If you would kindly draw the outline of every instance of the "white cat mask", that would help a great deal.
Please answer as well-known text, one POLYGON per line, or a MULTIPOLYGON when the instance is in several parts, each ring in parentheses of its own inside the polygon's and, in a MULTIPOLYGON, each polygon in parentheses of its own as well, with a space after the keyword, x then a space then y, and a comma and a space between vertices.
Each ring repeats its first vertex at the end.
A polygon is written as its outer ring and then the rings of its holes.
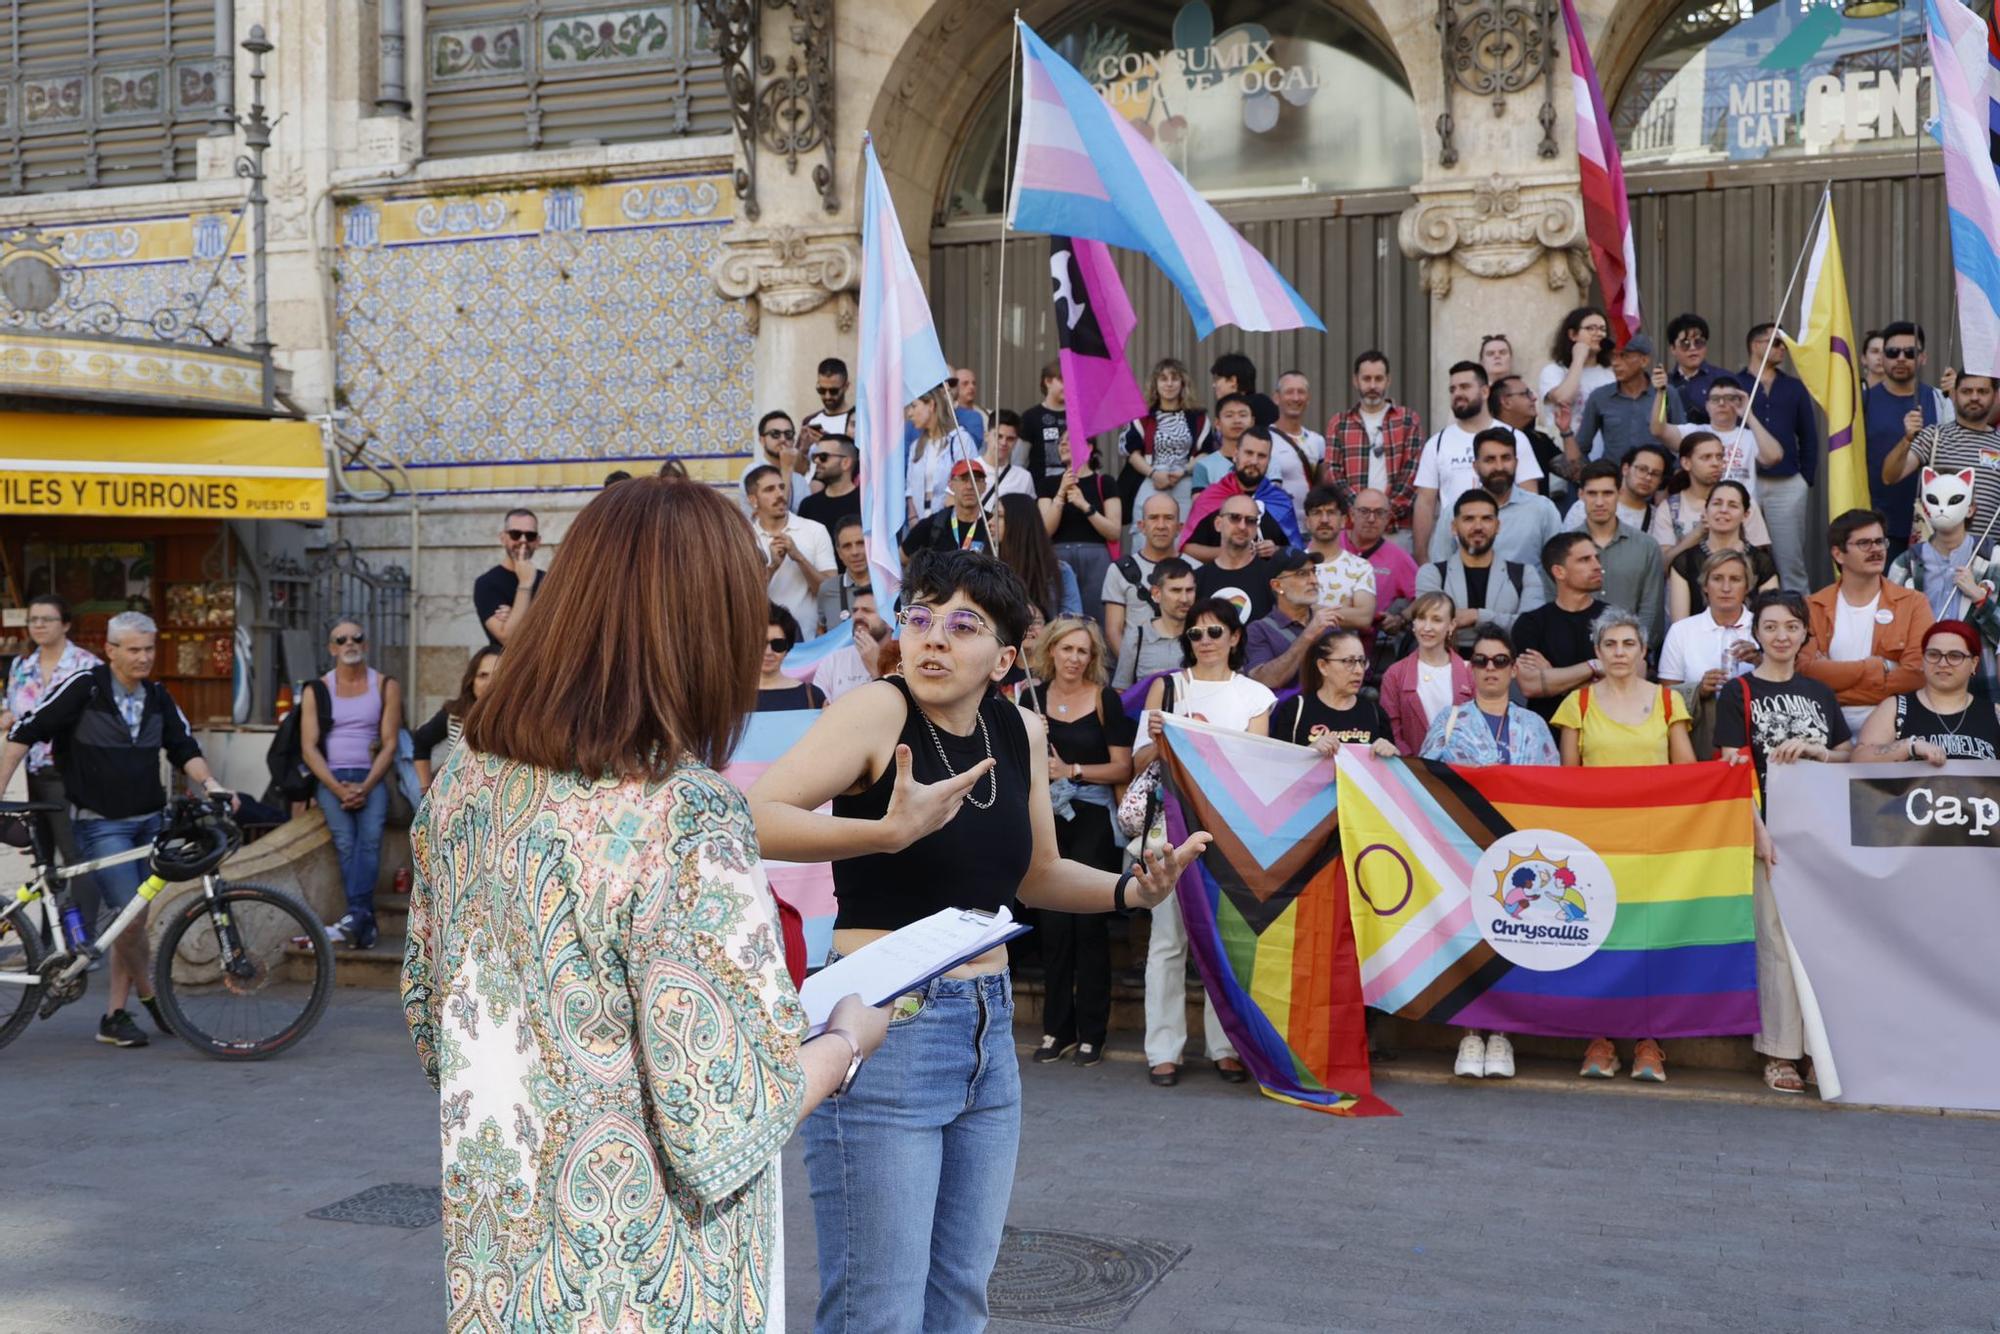
POLYGON ((1925 466, 1921 473, 1921 500, 1923 511, 1935 529, 1949 531, 1961 528, 1965 525, 1972 504, 1974 489, 1974 474, 1971 469, 1942 473, 1925 466))

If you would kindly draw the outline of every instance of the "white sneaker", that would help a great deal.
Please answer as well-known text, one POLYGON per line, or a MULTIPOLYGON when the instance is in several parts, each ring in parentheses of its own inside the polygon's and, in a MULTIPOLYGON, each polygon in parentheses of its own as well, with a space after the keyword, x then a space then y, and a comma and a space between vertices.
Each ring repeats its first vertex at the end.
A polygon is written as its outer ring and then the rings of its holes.
POLYGON ((1454 1070, 1454 1075, 1473 1078, 1483 1078, 1486 1073, 1486 1043, 1476 1034, 1467 1034, 1460 1042, 1454 1070))
POLYGON ((1514 1052, 1509 1039, 1502 1034, 1494 1033, 1486 1039, 1484 1053, 1484 1066, 1486 1078, 1512 1078, 1515 1074, 1514 1052))

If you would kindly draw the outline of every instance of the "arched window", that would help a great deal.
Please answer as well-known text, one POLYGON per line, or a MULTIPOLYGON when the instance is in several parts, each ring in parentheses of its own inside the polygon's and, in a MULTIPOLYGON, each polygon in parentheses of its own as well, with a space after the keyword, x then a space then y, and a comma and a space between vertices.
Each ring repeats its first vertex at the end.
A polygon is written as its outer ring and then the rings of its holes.
POLYGON ((1627 166, 1716 164, 1732 161, 1769 161, 1868 152, 1914 152, 1932 111, 1933 87, 1920 0, 1714 0, 1677 12, 1654 37, 1619 98, 1613 121, 1627 166))
MULTIPOLYGON (((1421 150, 1414 102, 1395 60, 1357 25, 1324 3, 1305 0, 1274 4, 1242 0, 1193 0, 1177 7, 1138 0, 1078 5, 1042 36, 1120 109, 1211 200, 1305 196, 1407 186, 1420 175, 1421 150)), ((943 210, 945 220, 994 215, 1002 211, 1006 93, 1004 86, 981 108, 959 156, 943 210)))

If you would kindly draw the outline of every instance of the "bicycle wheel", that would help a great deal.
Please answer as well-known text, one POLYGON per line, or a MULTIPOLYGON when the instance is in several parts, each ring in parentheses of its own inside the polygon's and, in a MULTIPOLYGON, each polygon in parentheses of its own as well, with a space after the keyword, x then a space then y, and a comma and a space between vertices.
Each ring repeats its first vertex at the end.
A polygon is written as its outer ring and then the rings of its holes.
POLYGON ((163 931, 155 963, 155 993, 174 1032, 196 1050, 222 1060, 257 1060, 280 1053, 304 1038, 321 1016, 335 983, 332 947, 318 918, 292 896, 261 885, 219 884, 215 898, 193 895, 163 931))
MULTIPOLYGON (((24 912, 0 925, 0 974, 39 974, 45 954, 38 928, 22 920, 24 912)), ((4 1047, 24 1029, 34 1016, 43 994, 41 986, 22 986, 0 981, 0 1047, 4 1047)))

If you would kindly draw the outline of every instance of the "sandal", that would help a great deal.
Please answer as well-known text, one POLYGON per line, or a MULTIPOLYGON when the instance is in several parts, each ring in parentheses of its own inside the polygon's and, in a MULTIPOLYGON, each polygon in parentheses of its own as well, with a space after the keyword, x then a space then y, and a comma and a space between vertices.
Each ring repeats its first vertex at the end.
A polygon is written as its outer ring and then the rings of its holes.
POLYGON ((1799 1073, 1794 1062, 1789 1059, 1767 1059, 1763 1074, 1765 1084, 1774 1091, 1790 1094, 1802 1094, 1805 1090, 1805 1082, 1799 1073))

